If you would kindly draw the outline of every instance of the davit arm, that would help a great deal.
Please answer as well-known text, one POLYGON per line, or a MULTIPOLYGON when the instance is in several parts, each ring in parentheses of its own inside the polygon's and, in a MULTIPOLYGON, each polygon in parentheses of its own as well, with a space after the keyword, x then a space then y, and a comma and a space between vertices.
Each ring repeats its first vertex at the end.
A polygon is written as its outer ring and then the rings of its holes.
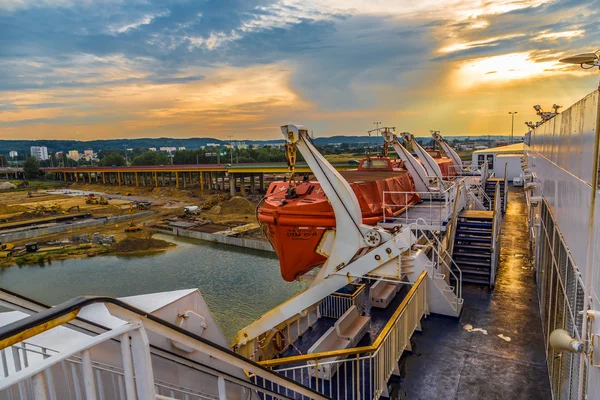
POLYGON ((438 142, 443 149, 446 154, 452 159, 455 170, 458 175, 462 174, 463 168, 462 161, 460 157, 443 139, 438 131, 431 131, 432 136, 434 140, 438 142))
POLYGON ((329 257, 319 271, 308 289, 268 312, 238 333, 236 342, 242 344, 257 337, 297 314, 301 313, 309 307, 347 284, 349 278, 365 275, 387 263, 394 262, 411 242, 410 229, 405 229, 403 233, 393 236, 381 228, 362 224, 362 213, 356 196, 348 183, 318 151, 311 142, 306 127, 299 125, 284 125, 281 129, 288 145, 299 150, 320 184, 333 208, 336 221, 336 227, 329 257), (360 250, 370 248, 368 253, 360 250))

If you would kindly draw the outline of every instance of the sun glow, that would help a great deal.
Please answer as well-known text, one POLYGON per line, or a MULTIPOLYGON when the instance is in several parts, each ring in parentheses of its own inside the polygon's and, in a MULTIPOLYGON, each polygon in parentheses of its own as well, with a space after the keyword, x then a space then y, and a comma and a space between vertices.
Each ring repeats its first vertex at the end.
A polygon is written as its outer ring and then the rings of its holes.
POLYGON ((565 65, 561 65, 556 61, 535 61, 530 52, 524 52, 520 53, 514 53, 466 61, 459 66, 455 82, 460 88, 468 88, 484 84, 501 84, 509 81, 526 79, 538 76, 548 72, 560 72, 565 69, 565 65))

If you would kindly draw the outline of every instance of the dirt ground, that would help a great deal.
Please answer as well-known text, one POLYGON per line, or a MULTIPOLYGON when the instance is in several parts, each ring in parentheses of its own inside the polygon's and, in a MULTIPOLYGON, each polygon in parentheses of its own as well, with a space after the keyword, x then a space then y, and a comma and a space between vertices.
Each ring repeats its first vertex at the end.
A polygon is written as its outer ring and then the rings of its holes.
MULTIPOLYGON (((174 246, 172 243, 152 238, 152 226, 163 224, 179 216, 181 220, 199 218, 210 219, 215 224, 230 226, 241 225, 256 221, 255 210, 257 204, 244 198, 236 197, 230 199, 227 195, 202 191, 196 188, 191 190, 171 188, 136 188, 132 187, 89 184, 75 184, 69 186, 69 190, 80 190, 86 192, 100 192, 108 195, 131 196, 131 200, 111 198, 108 205, 86 204, 86 197, 49 193, 43 191, 33 192, 30 198, 27 191, 4 192, 0 198, 0 224, 31 220, 72 213, 91 213, 93 217, 125 215, 130 213, 130 206, 134 199, 151 201, 151 215, 135 219, 134 223, 142 228, 139 232, 124 232, 130 221, 124 221, 92 227, 73 229, 61 233, 12 242, 16 246, 23 246, 27 242, 37 241, 40 246, 40 252, 27 254, 19 257, 0 258, 0 266, 19 264, 38 263, 46 260, 93 256, 103 254, 161 251, 174 246), (103 236, 113 235, 116 243, 109 246, 89 243, 80 243, 73 239, 73 235, 87 235, 91 237, 95 232, 103 236), (198 206, 203 209, 200 216, 184 217, 184 206, 198 206), (40 206, 48 208, 54 207, 54 212, 40 213, 40 206), (67 211, 72 207, 78 206, 79 210, 67 211)), ((143 212, 134 208, 133 213, 143 212)))

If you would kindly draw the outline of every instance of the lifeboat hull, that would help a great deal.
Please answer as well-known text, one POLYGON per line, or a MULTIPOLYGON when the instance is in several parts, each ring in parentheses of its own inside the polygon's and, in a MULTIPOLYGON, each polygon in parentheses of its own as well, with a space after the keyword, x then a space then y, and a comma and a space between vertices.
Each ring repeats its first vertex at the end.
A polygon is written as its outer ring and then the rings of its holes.
MULTIPOLYGON (((319 251, 318 247, 326 231, 335 229, 336 224, 334 212, 318 181, 310 181, 297 184, 295 196, 287 196, 289 182, 277 181, 269 186, 265 200, 258 208, 258 219, 279 258, 282 277, 287 281, 293 281, 315 267, 323 264, 326 259, 319 251)), ((362 223, 369 225, 375 225, 383 219, 384 211, 386 216, 397 215, 408 206, 420 200, 414 189, 414 184, 406 171, 347 171, 341 174, 347 179, 357 198, 362 212, 362 223), (388 205, 384 205, 383 191, 403 193, 387 194, 385 199, 388 205)))

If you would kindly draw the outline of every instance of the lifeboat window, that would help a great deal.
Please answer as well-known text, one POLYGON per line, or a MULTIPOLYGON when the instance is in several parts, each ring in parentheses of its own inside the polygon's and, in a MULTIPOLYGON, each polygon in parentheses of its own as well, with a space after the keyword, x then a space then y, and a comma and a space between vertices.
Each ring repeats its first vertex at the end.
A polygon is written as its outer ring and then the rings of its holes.
POLYGON ((277 185, 273 185, 271 190, 270 190, 269 194, 272 194, 275 190, 277 187, 277 185))
POLYGON ((313 192, 314 188, 314 187, 315 186, 311 185, 307 193, 309 195, 313 192))
POLYGON ((385 159, 367 159, 362 162, 361 168, 364 169, 385 169, 389 168, 389 160, 385 159))

